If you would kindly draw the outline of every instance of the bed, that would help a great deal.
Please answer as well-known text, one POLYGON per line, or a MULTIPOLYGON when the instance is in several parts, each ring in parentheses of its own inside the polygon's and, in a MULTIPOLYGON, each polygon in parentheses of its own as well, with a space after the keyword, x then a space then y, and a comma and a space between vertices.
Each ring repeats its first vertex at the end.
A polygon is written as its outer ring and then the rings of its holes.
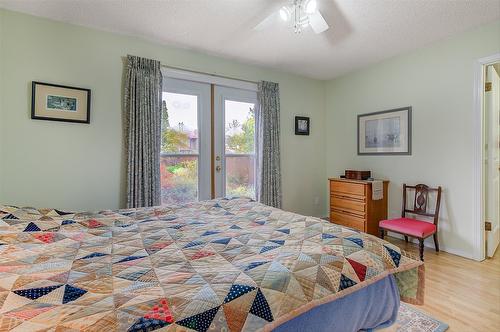
POLYGON ((404 253, 396 246, 370 235, 316 218, 304 216, 269 207, 246 198, 207 200, 176 206, 101 211, 96 213, 73 213, 52 209, 17 208, 10 206, 0 206, 0 331, 150 331, 154 330, 187 331, 227 330, 232 331, 347 331, 368 330, 389 325, 396 319, 400 299, 412 303, 421 303, 423 299, 423 264, 404 253))

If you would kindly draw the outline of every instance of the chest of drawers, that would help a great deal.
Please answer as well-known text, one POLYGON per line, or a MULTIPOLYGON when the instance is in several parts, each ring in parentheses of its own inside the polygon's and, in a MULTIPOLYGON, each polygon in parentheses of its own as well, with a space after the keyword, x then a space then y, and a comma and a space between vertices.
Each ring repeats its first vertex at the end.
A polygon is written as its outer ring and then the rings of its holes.
POLYGON ((387 219, 388 185, 389 181, 383 181, 383 198, 379 200, 372 200, 372 183, 368 181, 333 178, 329 179, 330 185, 330 221, 337 224, 353 228, 373 235, 378 236, 378 224, 380 220, 387 219))

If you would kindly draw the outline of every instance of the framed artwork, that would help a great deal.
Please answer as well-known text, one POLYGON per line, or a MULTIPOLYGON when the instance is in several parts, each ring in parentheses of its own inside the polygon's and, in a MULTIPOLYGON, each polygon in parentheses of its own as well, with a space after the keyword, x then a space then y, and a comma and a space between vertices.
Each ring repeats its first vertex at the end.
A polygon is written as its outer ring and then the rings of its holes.
POLYGON ((310 118, 308 117, 296 116, 295 119, 295 135, 309 135, 310 131, 310 118))
POLYGON ((84 123, 90 123, 91 90, 82 88, 59 85, 32 81, 32 94, 31 119, 84 123))
POLYGON ((378 112, 358 115, 358 128, 357 132, 358 136, 358 155, 411 155, 411 120, 412 106, 378 112))

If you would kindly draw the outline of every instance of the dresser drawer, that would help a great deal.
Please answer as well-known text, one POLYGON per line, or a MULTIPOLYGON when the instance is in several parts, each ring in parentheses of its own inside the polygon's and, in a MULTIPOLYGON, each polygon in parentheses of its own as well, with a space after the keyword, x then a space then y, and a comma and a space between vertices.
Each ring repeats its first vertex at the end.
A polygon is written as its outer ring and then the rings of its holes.
POLYGON ((330 189, 332 194, 340 193, 354 194, 352 195, 364 196, 365 194, 365 185, 360 183, 354 183, 339 181, 331 181, 330 184, 330 189))
POLYGON ((358 196, 348 196, 344 195, 332 194, 330 198, 330 204, 332 208, 346 209, 351 210, 355 213, 359 213, 364 214, 366 210, 366 204, 364 199, 358 196))
POLYGON ((353 215, 332 209, 331 213, 330 214, 330 221, 336 224, 337 224, 355 229, 365 232, 365 220, 354 215, 353 215))

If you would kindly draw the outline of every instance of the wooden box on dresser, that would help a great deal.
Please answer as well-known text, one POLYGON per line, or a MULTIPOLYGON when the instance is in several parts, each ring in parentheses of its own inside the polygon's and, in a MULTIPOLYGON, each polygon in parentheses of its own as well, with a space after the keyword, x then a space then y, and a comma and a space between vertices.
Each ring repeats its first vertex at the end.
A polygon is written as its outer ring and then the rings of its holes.
POLYGON ((383 180, 383 198, 379 200, 372 200, 372 183, 368 181, 334 178, 330 178, 330 222, 356 229, 373 235, 378 236, 379 232, 378 224, 380 220, 387 219, 388 207, 388 185, 389 181, 383 180))

